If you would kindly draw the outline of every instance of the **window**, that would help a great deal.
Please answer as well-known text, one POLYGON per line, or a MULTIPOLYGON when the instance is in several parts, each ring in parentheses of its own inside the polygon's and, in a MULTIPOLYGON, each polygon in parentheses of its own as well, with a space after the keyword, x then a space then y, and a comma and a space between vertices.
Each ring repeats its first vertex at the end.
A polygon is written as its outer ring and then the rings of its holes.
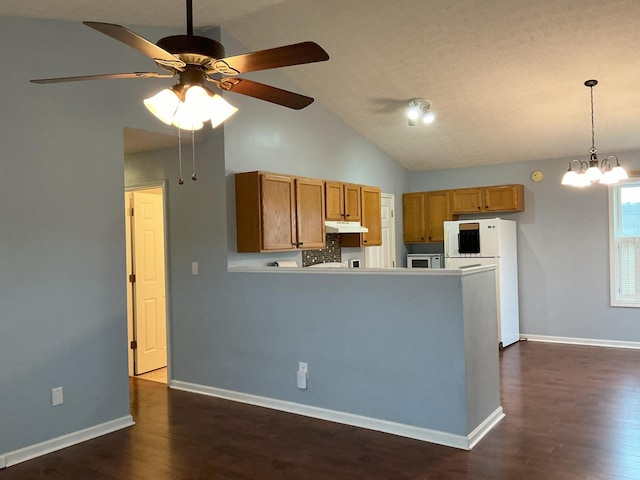
POLYGON ((611 305, 617 306, 640 307, 640 179, 636 178, 627 182, 613 186, 610 191, 610 233, 611 237, 610 246, 611 280, 611 305))

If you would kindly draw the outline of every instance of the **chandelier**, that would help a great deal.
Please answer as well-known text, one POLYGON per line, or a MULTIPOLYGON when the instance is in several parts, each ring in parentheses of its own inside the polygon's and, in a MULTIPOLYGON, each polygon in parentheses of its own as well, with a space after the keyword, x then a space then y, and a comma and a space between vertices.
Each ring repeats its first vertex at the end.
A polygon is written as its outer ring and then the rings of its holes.
POLYGON ((591 137, 592 141, 589 161, 574 159, 569 162, 569 167, 562 180, 562 185, 566 185, 578 187, 590 186, 594 181, 603 184, 614 184, 629 177, 620 164, 618 157, 614 155, 610 155, 600 163, 597 157, 597 150, 595 146, 594 123, 593 88, 598 84, 598 80, 587 80, 583 84, 590 88, 591 110, 591 137), (615 159, 615 165, 612 166, 611 160, 615 159), (576 168, 574 171, 574 164, 576 168))

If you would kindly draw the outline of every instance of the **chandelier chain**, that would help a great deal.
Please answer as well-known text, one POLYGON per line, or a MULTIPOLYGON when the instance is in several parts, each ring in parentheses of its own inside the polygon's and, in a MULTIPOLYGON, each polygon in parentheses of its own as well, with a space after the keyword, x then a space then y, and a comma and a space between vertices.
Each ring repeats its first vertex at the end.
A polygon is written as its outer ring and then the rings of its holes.
POLYGON ((590 89, 591 109, 591 130, 592 142, 591 153, 595 153, 597 151, 595 147, 595 143, 594 124, 594 111, 593 92, 593 88, 591 85, 590 89))

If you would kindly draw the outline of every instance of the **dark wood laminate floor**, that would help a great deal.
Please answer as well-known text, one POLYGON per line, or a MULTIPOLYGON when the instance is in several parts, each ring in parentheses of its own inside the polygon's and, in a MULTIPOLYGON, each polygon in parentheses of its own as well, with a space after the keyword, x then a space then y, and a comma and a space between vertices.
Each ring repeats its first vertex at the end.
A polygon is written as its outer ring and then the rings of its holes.
POLYGON ((362 479, 463 480, 515 479, 588 480, 640 479, 640 351, 593 347, 522 342, 506 349, 501 355, 502 403, 507 416, 473 451, 467 452, 404 438, 169 389, 160 384, 142 380, 131 380, 131 404, 136 426, 0 471, 0 480, 47 479, 147 480, 244 479, 324 479, 339 480, 362 479))

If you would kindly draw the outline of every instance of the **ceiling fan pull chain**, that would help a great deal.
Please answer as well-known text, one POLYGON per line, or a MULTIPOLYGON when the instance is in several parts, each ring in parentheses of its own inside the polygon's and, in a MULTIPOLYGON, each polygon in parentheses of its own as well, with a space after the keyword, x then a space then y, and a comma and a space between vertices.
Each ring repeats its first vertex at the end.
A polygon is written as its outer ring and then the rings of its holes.
POLYGON ((193 181, 197 180, 195 160, 195 131, 193 130, 191 131, 192 143, 192 168, 193 172, 191 177, 193 181))
POLYGON ((181 139, 181 130, 182 129, 178 128, 178 135, 179 143, 178 147, 179 155, 179 173, 180 175, 178 183, 181 186, 184 182, 182 175, 182 151, 181 144, 182 146, 181 139))

